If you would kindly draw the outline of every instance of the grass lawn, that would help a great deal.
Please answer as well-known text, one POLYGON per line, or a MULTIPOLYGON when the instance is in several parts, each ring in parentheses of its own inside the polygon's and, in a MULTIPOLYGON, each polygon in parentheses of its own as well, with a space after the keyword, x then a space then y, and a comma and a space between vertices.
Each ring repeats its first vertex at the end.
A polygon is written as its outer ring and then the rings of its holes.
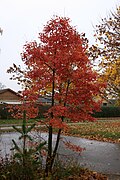
MULTIPOLYGON (((14 119, 3 119, 5 120, 1 119, 0 120, 0 124, 2 127, 2 125, 4 126, 8 125, 9 126, 14 124, 15 125, 21 125, 23 120, 21 119, 16 119, 18 120, 14 119)), ((28 123, 32 123, 36 121, 32 119, 27 122, 28 123)))
MULTIPOLYGON (((97 140, 110 142, 119 143, 120 143, 120 118, 115 119, 113 118, 114 119, 110 119, 106 120, 106 119, 99 120, 95 122, 76 123, 70 123, 68 129, 62 132, 65 135, 75 136, 85 138, 97 140)), ((15 120, 0 120, 0 125, 9 126, 14 124, 15 125, 20 125, 22 124, 22 120, 17 120, 13 119, 15 120)), ((40 131, 44 131, 48 130, 46 128, 42 126, 41 128, 39 127, 42 130, 40 131)), ((34 120, 29 120, 28 123, 30 124, 36 121, 34 120)))
POLYGON ((63 131, 63 134, 74 136, 85 138, 97 140, 111 142, 120 143, 120 119, 116 119, 118 120, 101 120, 103 121, 98 120, 97 122, 92 122, 75 124, 71 124, 68 129, 67 131, 63 131))

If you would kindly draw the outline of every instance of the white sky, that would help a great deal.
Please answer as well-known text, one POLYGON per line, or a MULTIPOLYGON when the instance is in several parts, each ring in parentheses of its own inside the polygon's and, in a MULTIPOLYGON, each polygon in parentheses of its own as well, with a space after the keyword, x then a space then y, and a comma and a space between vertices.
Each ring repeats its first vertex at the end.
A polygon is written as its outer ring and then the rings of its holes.
POLYGON ((58 0, 60 1, 54 0, 0 0, 0 26, 3 30, 3 36, 0 35, 0 50, 1 48, 0 57, 0 82, 10 88, 16 91, 20 90, 20 86, 14 81, 9 80, 11 75, 6 73, 6 71, 13 63, 17 64, 21 64, 21 59, 20 54, 26 41, 37 40, 38 33, 42 31, 43 27, 46 23, 49 20, 55 15, 62 16, 66 16, 70 18, 72 22, 70 23, 74 26, 77 26, 77 30, 81 33, 81 32, 85 32, 88 39, 89 39, 90 43, 94 43, 93 33, 94 35, 94 30, 93 25, 99 24, 100 20, 105 17, 109 15, 110 11, 114 11, 119 4, 120 0, 58 0))

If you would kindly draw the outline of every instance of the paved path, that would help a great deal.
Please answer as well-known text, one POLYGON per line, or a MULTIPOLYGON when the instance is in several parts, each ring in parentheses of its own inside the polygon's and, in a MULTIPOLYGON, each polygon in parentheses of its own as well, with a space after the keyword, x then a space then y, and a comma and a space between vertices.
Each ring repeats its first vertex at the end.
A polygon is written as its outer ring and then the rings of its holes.
MULTIPOLYGON (((73 143, 77 145, 79 145, 83 148, 86 148, 86 150, 81 153, 81 155, 77 154, 79 153, 74 153, 73 151, 63 148, 64 146, 62 142, 60 144, 59 151, 60 153, 68 155, 68 157, 74 157, 80 164, 81 165, 95 171, 100 172, 107 174, 111 174, 118 175, 120 180, 120 144, 114 144, 105 142, 101 142, 92 140, 83 139, 75 137, 65 137, 67 141, 71 141, 73 143)), ((65 156, 64 157, 65 159, 65 156)))
MULTIPOLYGON (((81 147, 87 149, 81 153, 81 155, 70 150, 65 148, 64 143, 63 145, 62 139, 59 146, 59 150, 58 152, 65 155, 64 158, 64 160, 66 156, 67 160, 72 157, 80 163, 80 165, 81 165, 88 168, 92 170, 106 174, 116 175, 117 178, 114 180, 120 180, 120 144, 114 144, 105 142, 101 142, 97 141, 84 139, 76 137, 64 136, 63 137, 66 141, 70 141, 75 144, 81 146, 81 147)), ((11 140, 14 138, 16 141, 18 138, 18 134, 14 132, 10 132, 12 133, 4 133, 0 135, 1 137, 0 144, 1 154, 9 153, 10 152, 9 150, 11 147, 11 140)), ((46 133, 42 133, 42 137, 46 139, 47 139, 47 137, 46 133)), ((55 141, 56 137, 54 134, 53 141, 55 141)))

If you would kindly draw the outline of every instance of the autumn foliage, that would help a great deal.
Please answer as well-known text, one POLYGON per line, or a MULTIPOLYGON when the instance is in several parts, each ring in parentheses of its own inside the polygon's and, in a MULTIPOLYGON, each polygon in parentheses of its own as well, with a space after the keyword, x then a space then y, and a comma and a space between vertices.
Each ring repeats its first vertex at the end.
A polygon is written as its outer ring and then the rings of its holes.
POLYGON ((23 92, 25 98, 27 102, 36 102, 37 99, 45 93, 51 95, 51 107, 46 115, 46 119, 44 121, 48 126, 48 153, 46 163, 46 172, 50 171, 52 167, 59 143, 60 138, 61 130, 66 127, 66 120, 73 122, 86 121, 84 120, 91 121, 95 119, 91 116, 94 110, 99 110, 99 102, 96 101, 96 98, 103 86, 98 80, 97 73, 93 69, 92 65, 86 54, 86 50, 88 46, 83 36, 78 33, 75 27, 70 26, 70 18, 55 17, 46 23, 43 29, 43 32, 39 34, 39 42, 36 41, 28 43, 24 46, 24 50, 21 56, 26 68, 25 72, 19 69, 21 68, 14 65, 14 67, 9 69, 9 73, 10 72, 16 73, 16 78, 21 83, 25 84, 25 89, 23 92), (52 149, 52 138, 53 128, 58 128, 57 140, 54 149, 52 149), (20 74, 23 74, 22 79, 20 74))
POLYGON ((120 6, 118 6, 115 11, 110 13, 110 15, 106 18, 104 18, 102 19, 100 24, 95 26, 97 27, 95 29, 95 34, 96 44, 94 45, 90 48, 91 54, 92 59, 97 60, 97 65, 99 61, 99 68, 101 76, 101 81, 105 82, 106 80, 107 84, 106 95, 104 96, 112 97, 118 99, 118 104, 120 104, 120 30, 120 6))

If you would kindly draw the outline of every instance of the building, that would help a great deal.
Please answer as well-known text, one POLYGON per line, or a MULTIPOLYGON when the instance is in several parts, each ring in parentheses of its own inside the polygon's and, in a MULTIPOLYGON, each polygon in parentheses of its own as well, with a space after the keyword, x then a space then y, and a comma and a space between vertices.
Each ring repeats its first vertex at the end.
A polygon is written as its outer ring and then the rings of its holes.
POLYGON ((1 89, 0 92, 0 104, 10 104, 8 105, 13 104, 21 104, 21 98, 20 94, 19 94, 12 90, 8 88, 6 89, 1 89))

